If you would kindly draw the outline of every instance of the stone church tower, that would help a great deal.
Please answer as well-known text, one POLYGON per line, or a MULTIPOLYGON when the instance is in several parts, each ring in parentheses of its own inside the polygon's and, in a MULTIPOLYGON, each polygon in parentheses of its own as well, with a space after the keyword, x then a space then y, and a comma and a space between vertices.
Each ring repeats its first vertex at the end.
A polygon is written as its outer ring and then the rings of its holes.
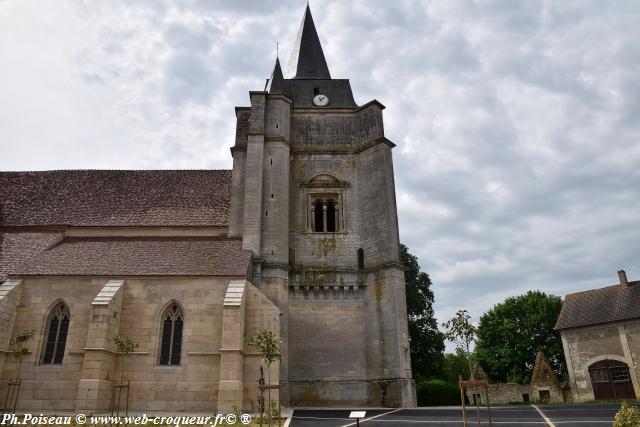
POLYGON ((282 402, 289 406, 415 406, 415 393, 411 375, 403 269, 399 261, 399 244, 391 149, 395 145, 384 137, 381 104, 375 100, 356 106, 348 80, 331 78, 308 6, 284 77, 278 60, 263 91, 250 92, 251 107, 236 107, 237 128, 232 170, 97 170, 0 172, 0 396, 8 396, 9 382, 20 376, 20 411, 109 413, 112 392, 127 383, 131 411, 164 414, 169 412, 227 413, 237 407, 257 412, 259 353, 243 339, 259 329, 269 329, 285 339, 281 364, 271 366, 270 379, 283 385, 282 402), (11 339, 29 328, 36 331, 21 365, 10 355, 11 339), (129 359, 119 358, 113 337, 130 337, 139 345, 129 359))
POLYGON ((385 107, 375 99, 359 107, 355 102, 349 80, 331 77, 308 5, 284 76, 278 59, 263 91, 250 91, 251 107, 236 107, 237 125, 235 145, 232 149, 233 161, 232 191, 229 219, 229 237, 242 238, 242 248, 252 253, 252 282, 280 308, 280 333, 285 338, 280 376, 284 389, 284 403, 292 406, 357 405, 415 406, 415 393, 411 373, 403 270, 399 258, 399 242, 392 156, 393 143, 384 137, 382 111, 385 107))

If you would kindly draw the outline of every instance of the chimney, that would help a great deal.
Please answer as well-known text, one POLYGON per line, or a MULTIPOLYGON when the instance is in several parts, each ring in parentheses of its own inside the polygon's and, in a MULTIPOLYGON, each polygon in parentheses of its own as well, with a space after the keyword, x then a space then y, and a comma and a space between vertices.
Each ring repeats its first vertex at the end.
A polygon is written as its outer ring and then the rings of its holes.
POLYGON ((617 273, 619 278, 620 284, 623 285, 629 285, 626 274, 627 273, 623 270, 619 270, 617 273))

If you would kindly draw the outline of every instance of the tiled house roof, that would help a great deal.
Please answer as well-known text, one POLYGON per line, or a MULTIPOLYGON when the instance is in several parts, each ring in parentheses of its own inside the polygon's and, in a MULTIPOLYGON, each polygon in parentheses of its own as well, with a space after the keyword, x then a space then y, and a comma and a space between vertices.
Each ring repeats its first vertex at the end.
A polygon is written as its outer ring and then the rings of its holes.
POLYGON ((208 237, 112 237, 110 238, 68 238, 14 267, 10 274, 19 275, 102 275, 115 276, 186 275, 246 276, 251 256, 249 252, 241 250, 241 239, 219 239, 208 237))
POLYGON ((640 280, 626 284, 622 284, 570 294, 566 296, 563 306, 555 327, 557 329, 563 329, 610 322, 640 318, 640 280))
POLYGON ((0 172, 0 226, 33 226, 56 225, 89 226, 214 226, 227 225, 230 201, 231 170, 154 170, 150 171, 114 170, 74 170, 68 171, 18 172, 0 172))

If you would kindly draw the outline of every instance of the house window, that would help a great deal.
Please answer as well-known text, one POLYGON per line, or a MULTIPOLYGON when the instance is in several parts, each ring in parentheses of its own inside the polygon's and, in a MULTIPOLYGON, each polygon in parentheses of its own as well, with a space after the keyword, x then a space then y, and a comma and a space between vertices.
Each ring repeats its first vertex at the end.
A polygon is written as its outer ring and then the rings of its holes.
POLYGON ((42 361, 43 364, 61 364, 63 360, 70 319, 70 313, 68 307, 62 302, 55 306, 49 315, 47 323, 47 328, 42 361))
POLYGON ((610 368, 611 378, 613 382, 625 382, 630 380, 629 371, 627 367, 617 366, 619 367, 612 367, 610 368))
POLYGON ((162 325, 161 344, 159 362, 160 365, 180 365, 181 346, 184 315, 177 303, 172 303, 165 311, 162 317, 162 325))
POLYGON ((592 383, 605 383, 609 382, 609 379, 607 373, 607 369, 605 368, 601 368, 599 369, 594 369, 590 371, 590 374, 592 383))
POLYGON ((339 206, 336 199, 330 197, 325 198, 318 198, 313 200, 311 204, 311 215, 312 231, 317 232, 335 232, 339 231, 339 206))

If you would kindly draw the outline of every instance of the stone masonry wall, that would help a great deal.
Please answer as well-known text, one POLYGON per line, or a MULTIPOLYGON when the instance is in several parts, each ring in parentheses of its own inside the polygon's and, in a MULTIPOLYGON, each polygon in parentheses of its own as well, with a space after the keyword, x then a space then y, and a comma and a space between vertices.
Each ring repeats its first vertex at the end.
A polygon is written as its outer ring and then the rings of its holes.
POLYGON ((307 114, 302 113, 292 116, 291 133, 291 140, 292 144, 310 145, 315 146, 350 145, 367 143, 384 135, 381 109, 375 104, 353 113, 349 112, 342 113, 307 114))
POLYGON ((591 365, 601 360, 610 359, 624 362, 629 366, 630 374, 636 396, 640 396, 640 388, 638 380, 640 376, 640 368, 638 364, 638 358, 640 354, 640 321, 627 321, 563 330, 561 334, 572 394, 573 399, 578 402, 594 400, 594 395, 588 370, 591 365))
MULTIPOLYGON (((88 408, 103 409, 109 406, 104 393, 94 393, 91 384, 110 392, 110 380, 120 378, 120 365, 114 367, 113 346, 109 336, 116 333, 133 338, 140 345, 124 364, 124 378, 131 380, 130 411, 191 411, 214 412, 217 408, 222 338, 223 301, 230 277, 188 277, 124 278, 126 283, 121 289, 122 301, 97 309, 92 304, 107 282, 107 278, 75 277, 32 277, 23 279, 19 306, 13 331, 35 328, 39 331, 30 345, 32 352, 24 360, 22 371, 23 384, 18 410, 69 411, 88 408), (46 321, 50 309, 61 300, 68 305, 71 316, 63 363, 59 365, 40 365, 46 321), (158 366, 161 314, 172 301, 177 301, 184 311, 184 325, 180 366, 158 366), (111 320, 119 319, 119 325, 110 321, 102 328, 98 322, 108 314, 111 320), (84 384, 80 393, 79 382, 84 384)), ((254 333, 257 328, 269 328, 278 333, 279 310, 258 290, 246 281, 246 305, 244 334, 254 333)), ((254 411, 257 392, 257 375, 260 359, 255 350, 242 344, 243 361, 241 365, 243 382, 241 386, 244 401, 237 404, 254 411)), ((7 360, 0 376, 0 393, 6 393, 6 380, 15 374, 15 363, 7 360)), ((273 380, 278 381, 278 370, 276 365, 271 372, 273 380)), ((238 331, 241 340, 244 332, 238 331)))

